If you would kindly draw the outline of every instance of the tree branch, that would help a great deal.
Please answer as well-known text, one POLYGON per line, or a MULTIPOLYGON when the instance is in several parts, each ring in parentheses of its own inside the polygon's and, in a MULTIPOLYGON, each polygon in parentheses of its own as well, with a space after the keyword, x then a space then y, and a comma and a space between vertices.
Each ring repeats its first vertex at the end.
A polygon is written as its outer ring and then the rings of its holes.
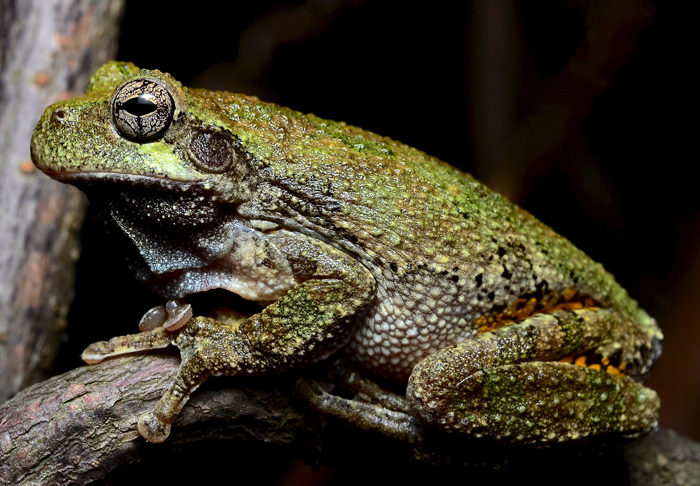
MULTIPOLYGON (((154 404, 172 383, 180 360, 176 356, 140 355, 79 368, 26 389, 0 407, 0 484, 85 484, 105 477, 124 463, 137 462, 144 447, 148 446, 136 430, 136 417, 154 404)), ((291 405, 289 397, 273 386, 254 389, 244 386, 208 389, 196 394, 174 424, 173 445, 185 441, 227 437, 232 432, 226 430, 226 425, 242 425, 234 431, 238 440, 263 440, 281 445, 291 445, 299 428, 304 428, 304 422, 296 408, 291 405)))
MULTIPOLYGON (((441 433, 427 434, 422 445, 410 445, 357 430, 335 421, 325 421, 292 396, 290 381, 284 377, 214 378, 196 393, 173 424, 173 433, 165 444, 148 445, 136 431, 136 419, 139 414, 152 407, 170 385, 177 370, 179 358, 166 354, 148 354, 105 361, 98 365, 82 367, 28 388, 0 407, 0 484, 87 484, 104 479, 147 456, 149 462, 176 467, 172 451, 202 449, 228 438, 227 444, 268 444, 309 459, 344 466, 374 461, 383 466, 409 471, 418 463, 437 464, 430 472, 436 475, 454 472, 453 465, 469 465, 472 477, 477 469, 489 479, 511 475, 536 474, 546 485, 548 475, 561 482, 560 470, 565 475, 574 468, 580 469, 579 476, 585 476, 587 470, 596 471, 596 464, 617 464, 624 474, 628 474, 633 486, 672 484, 679 477, 690 478, 686 484, 694 484, 692 478, 700 478, 700 445, 667 431, 662 431, 626 447, 623 454, 613 449, 603 455, 573 453, 569 450, 533 450, 480 442, 441 433)), ((217 466, 231 470, 231 465, 224 463, 217 466)), ((619 477, 612 475, 608 479, 618 481, 619 477)))

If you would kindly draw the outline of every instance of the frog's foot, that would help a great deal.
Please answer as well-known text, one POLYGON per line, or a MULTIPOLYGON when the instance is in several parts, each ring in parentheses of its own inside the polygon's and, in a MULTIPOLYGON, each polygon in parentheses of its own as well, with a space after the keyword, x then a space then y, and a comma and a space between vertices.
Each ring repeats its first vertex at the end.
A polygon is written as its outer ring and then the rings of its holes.
POLYGON ((625 438, 637 437, 654 429, 658 421, 659 399, 655 392, 643 386, 628 375, 642 374, 658 347, 653 337, 647 336, 633 324, 627 326, 623 318, 613 312, 595 309, 583 309, 575 311, 557 311, 551 314, 538 314, 513 325, 488 332, 429 356, 415 367, 409 381, 407 396, 414 411, 423 422, 436 425, 450 431, 458 431, 495 440, 531 444, 580 441, 588 437, 615 436, 625 438))
MULTIPOLYGON (((162 324, 154 329, 144 331, 138 334, 115 337, 106 342, 93 343, 83 352, 82 359, 90 364, 97 363, 109 357, 166 347, 172 343, 180 348, 182 360, 174 382, 170 390, 164 394, 153 411, 141 415, 138 420, 138 429, 142 436, 150 442, 157 443, 162 442, 169 436, 171 424, 196 388, 207 379, 210 374, 238 374, 240 370, 237 365, 239 357, 246 356, 245 348, 234 335, 241 318, 239 314, 231 317, 231 323, 222 323, 211 318, 199 317, 187 320, 186 324, 173 331, 162 324), (227 349, 222 351, 221 342, 228 342, 227 349)), ((192 313, 188 306, 178 314, 192 313)))
POLYGON ((138 429, 140 433, 149 443, 160 443, 166 440, 170 433, 171 425, 188 400, 190 396, 209 376, 211 367, 206 361, 205 357, 207 350, 202 353, 197 350, 186 353, 189 355, 186 359, 183 352, 183 359, 172 387, 161 397, 154 410, 140 415, 138 419, 138 429))
POLYGON ((162 326, 169 331, 173 331, 181 328, 189 322, 193 315, 191 305, 178 300, 170 300, 163 306, 156 306, 147 311, 141 319, 139 323, 139 330, 143 332, 155 329, 162 326))
POLYGON ((102 341, 91 344, 84 350, 81 357, 86 363, 91 364, 99 363, 105 359, 120 355, 134 353, 148 350, 165 348, 172 343, 173 335, 162 327, 158 328, 138 334, 115 337, 107 341, 102 341))
POLYGON ((240 373, 239 363, 242 357, 247 357, 245 346, 236 335, 237 329, 207 317, 195 317, 176 333, 169 332, 163 327, 141 333, 142 335, 160 330, 174 337, 172 342, 179 348, 182 360, 173 384, 158 402, 154 410, 141 415, 138 420, 138 431, 148 441, 154 443, 164 442, 170 434, 171 425, 188 400, 191 394, 211 375, 235 375, 240 373))
POLYGON ((380 387, 373 382, 362 377, 343 361, 337 361, 331 367, 329 374, 332 379, 355 393, 355 399, 347 399, 329 393, 316 381, 301 377, 295 384, 295 391, 303 397, 313 408, 322 413, 349 422, 359 428, 376 432, 411 443, 422 442, 423 430, 417 419, 412 416, 406 399, 380 387))

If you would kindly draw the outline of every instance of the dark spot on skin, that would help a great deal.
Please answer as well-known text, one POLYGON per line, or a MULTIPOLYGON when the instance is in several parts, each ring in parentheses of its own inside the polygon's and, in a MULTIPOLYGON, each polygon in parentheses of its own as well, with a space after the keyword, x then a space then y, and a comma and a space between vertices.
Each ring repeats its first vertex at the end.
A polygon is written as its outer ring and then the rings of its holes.
POLYGON ((493 259, 493 255, 490 255, 488 259, 490 261, 494 260, 493 259))
POLYGON ((459 267, 454 267, 452 271, 455 272, 457 272, 459 269, 459 267))
POLYGON ((524 252, 525 252, 525 248, 523 244, 520 243, 515 247, 524 252))
POLYGON ((492 302, 495 298, 495 292, 491 291, 487 296, 488 300, 492 302))
POLYGON ((497 304, 499 305, 495 305, 492 307, 492 311, 495 315, 496 314, 500 313, 505 310, 506 306, 502 304, 497 304))
POLYGON ((391 264, 390 262, 390 268, 393 272, 397 272, 398 270, 398 266, 397 264, 392 262, 391 264))
POLYGON ((455 275, 452 275, 451 278, 452 281, 456 283, 459 281, 459 276, 455 275))
POLYGON ((349 240, 353 243, 357 243, 358 241, 358 240, 357 236, 353 235, 352 234, 349 238, 349 240))
POLYGON ((475 278, 477 288, 478 287, 480 287, 482 285, 483 281, 483 274, 478 274, 475 278))
POLYGON ((528 341, 536 342, 536 338, 538 335, 537 328, 533 325, 528 325, 526 328, 526 333, 528 341))
POLYGON ((461 213, 463 218, 465 219, 469 219, 469 214, 465 213, 461 213))
POLYGON ((446 270, 443 271, 438 274, 441 276, 447 276, 449 272, 446 270))
POLYGON ((501 259, 506 253, 506 250, 502 247, 499 246, 498 251, 498 255, 501 259))
POLYGON ((59 120, 63 120, 65 116, 65 112, 61 109, 58 109, 53 112, 54 119, 55 118, 59 120))
POLYGON ((505 267, 504 266, 504 270, 501 275, 504 278, 508 280, 512 277, 512 273, 505 267))
POLYGON ((340 202, 336 201, 335 202, 331 204, 329 208, 330 210, 331 211, 336 212, 341 210, 341 206, 340 202))

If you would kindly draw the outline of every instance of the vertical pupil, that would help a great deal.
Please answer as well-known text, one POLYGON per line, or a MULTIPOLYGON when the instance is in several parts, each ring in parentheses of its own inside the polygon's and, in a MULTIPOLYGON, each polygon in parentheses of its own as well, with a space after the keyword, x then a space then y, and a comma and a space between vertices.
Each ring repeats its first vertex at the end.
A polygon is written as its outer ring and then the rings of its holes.
POLYGON ((151 94, 142 94, 130 98, 123 103, 122 108, 123 109, 132 115, 137 116, 144 116, 154 112, 157 110, 157 105, 152 101, 153 95, 151 94))

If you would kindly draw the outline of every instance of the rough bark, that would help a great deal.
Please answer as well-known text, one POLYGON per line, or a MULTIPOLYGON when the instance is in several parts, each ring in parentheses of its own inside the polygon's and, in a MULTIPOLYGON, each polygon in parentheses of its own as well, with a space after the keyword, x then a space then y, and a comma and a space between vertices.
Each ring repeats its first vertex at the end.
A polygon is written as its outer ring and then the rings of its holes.
POLYGON ((72 187, 57 184, 35 170, 30 160, 29 141, 36 122, 50 103, 77 95, 84 90, 90 75, 98 66, 115 55, 119 21, 123 7, 123 0, 2 0, 0 13, 0 403, 12 396, 25 386, 45 378, 57 351, 73 291, 74 265, 79 253, 79 231, 86 207, 84 196, 72 187))
MULTIPOLYGON (((171 383, 180 361, 176 356, 151 355, 108 361, 99 365, 82 367, 26 389, 0 407, 0 484, 85 484, 102 479, 125 463, 138 462, 149 445, 140 437, 136 428, 136 416, 155 404, 171 383)), ((177 420, 171 443, 163 449, 187 442, 229 437, 250 441, 262 440, 281 445, 290 445, 294 440, 296 429, 304 426, 304 421, 297 409, 290 404, 290 397, 274 385, 253 389, 244 385, 236 387, 209 388, 196 395, 177 420)), ((219 380, 221 385, 231 380, 219 380)))
MULTIPOLYGON (((213 378, 196 393, 175 422, 171 436, 164 444, 148 445, 136 431, 136 416, 153 406, 172 381, 180 359, 172 355, 152 354, 111 360, 99 365, 82 367, 28 388, 0 407, 0 484, 86 484, 103 481, 126 470, 129 483, 134 479, 128 472, 134 462, 144 461, 138 476, 145 483, 144 470, 154 469, 154 479, 163 477, 162 467, 174 468, 178 477, 186 473, 185 469, 206 470, 209 474, 234 469, 238 478, 244 477, 246 464, 238 464, 233 453, 227 461, 203 465, 191 459, 200 450, 233 450, 242 444, 251 447, 262 444, 314 461, 333 464, 340 468, 368 463, 412 476, 412 468, 430 466, 430 477, 448 477, 452 474, 461 474, 495 484, 526 476, 537 477, 541 484, 558 484, 574 470, 576 478, 567 477, 567 484, 629 484, 637 486, 676 484, 700 484, 700 445, 669 431, 660 431, 619 451, 612 447, 603 454, 568 450, 527 450, 445 436, 444 432, 425 436, 423 444, 411 445, 355 430, 335 421, 324 421, 293 396, 290 379, 283 377, 231 378, 213 378), (183 456, 188 464, 178 471, 183 456)), ((271 464, 281 456, 264 456, 271 464)))

